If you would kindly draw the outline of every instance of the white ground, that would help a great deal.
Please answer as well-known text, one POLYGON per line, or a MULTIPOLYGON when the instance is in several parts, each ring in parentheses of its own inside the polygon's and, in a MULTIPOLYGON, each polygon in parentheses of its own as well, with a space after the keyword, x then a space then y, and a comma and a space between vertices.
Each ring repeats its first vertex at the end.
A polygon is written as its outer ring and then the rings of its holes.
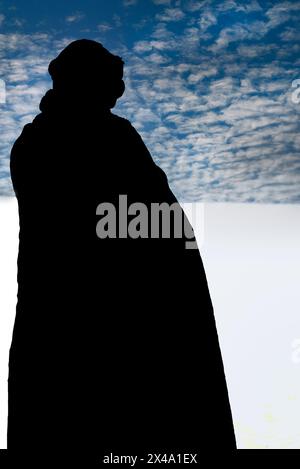
MULTIPOLYGON (((300 226, 300 205, 197 204, 193 208, 187 205, 186 210, 192 216, 206 271, 213 301, 225 366, 239 448, 300 448, 300 226)), ((0 200, 0 448, 6 448, 7 393, 6 388, 8 354, 14 317, 16 297, 16 266, 18 235, 18 222, 16 199, 4 198, 0 200)), ((191 292, 197 301, 197 291, 191 292)))

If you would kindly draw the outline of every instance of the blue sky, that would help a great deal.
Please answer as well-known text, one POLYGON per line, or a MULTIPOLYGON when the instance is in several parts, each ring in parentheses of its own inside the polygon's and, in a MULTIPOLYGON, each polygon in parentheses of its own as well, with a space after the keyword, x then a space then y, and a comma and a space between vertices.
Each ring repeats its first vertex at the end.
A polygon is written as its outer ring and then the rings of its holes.
MULTIPOLYGON (((6 87, 6 101, 0 100, 0 195, 11 195, 9 175, 9 153, 12 144, 24 125, 38 113, 38 103, 51 84, 47 71, 48 62, 71 40, 84 37, 99 40, 107 48, 123 57, 126 65, 125 71, 126 93, 113 111, 128 118, 141 134, 153 157, 167 173, 172 189, 181 201, 292 203, 300 203, 300 139, 299 135, 300 89, 300 65, 300 1, 222 0, 129 0, 43 1, 33 0, 9 2, 0 0, 0 78, 6 87)), ((54 159, 53 164, 59 171, 59 162, 54 159)))

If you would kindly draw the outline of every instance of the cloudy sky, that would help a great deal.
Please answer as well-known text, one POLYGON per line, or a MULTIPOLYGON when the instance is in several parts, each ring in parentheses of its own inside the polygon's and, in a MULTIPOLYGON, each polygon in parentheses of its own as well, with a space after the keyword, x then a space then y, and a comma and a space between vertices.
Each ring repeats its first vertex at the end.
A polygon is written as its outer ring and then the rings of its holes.
MULTIPOLYGON (((167 173, 172 189, 181 201, 300 203, 300 139, 299 135, 300 99, 300 1, 236 0, 126 0, 16 1, 0 0, 0 195, 12 194, 9 176, 9 153, 12 144, 24 125, 37 114, 39 101, 51 84, 47 72, 48 62, 71 40, 85 37, 98 40, 111 51, 122 56, 126 64, 125 77, 127 89, 115 112, 128 118, 142 135, 154 158, 167 173)), ((53 165, 59 172, 59 162, 53 158, 53 165)))

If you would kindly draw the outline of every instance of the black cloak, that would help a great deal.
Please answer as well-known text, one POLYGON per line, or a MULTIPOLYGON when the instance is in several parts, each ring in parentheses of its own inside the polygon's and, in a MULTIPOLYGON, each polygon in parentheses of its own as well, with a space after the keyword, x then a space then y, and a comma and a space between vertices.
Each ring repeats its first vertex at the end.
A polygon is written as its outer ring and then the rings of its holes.
MULTIPOLYGON (((19 206, 20 238, 18 265, 18 302, 9 362, 9 393, 8 450, 54 454, 58 450, 71 457, 84 454, 99 459, 101 455, 109 452, 133 454, 138 451, 207 450, 231 450, 236 447, 229 402, 212 305, 202 262, 198 249, 186 249, 186 238, 163 238, 162 233, 156 238, 114 238, 100 239, 92 222, 92 208, 104 202, 115 204, 117 221, 119 195, 126 195, 128 203, 140 202, 150 209, 152 203, 172 204, 177 201, 169 187, 166 175, 154 162, 141 138, 129 121, 102 109, 95 102, 79 107, 73 102, 64 102, 50 89, 40 104, 41 113, 25 127, 13 147, 11 155, 11 174, 19 206)), ((96 212, 96 226, 100 219, 96 212)))

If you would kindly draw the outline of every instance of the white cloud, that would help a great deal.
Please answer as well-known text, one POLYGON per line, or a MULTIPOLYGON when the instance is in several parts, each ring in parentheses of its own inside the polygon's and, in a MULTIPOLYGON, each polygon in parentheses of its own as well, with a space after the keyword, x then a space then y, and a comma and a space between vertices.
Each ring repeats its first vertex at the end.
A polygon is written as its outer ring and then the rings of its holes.
POLYGON ((287 27, 280 35, 281 40, 282 40, 286 42, 300 42, 300 32, 298 29, 290 27, 287 27))
POLYGON ((15 18, 13 21, 14 26, 19 27, 17 28, 21 28, 26 22, 26 20, 21 18, 15 18))
POLYGON ((134 46, 134 50, 137 52, 142 52, 140 53, 147 52, 148 52, 152 50, 152 48, 151 41, 137 41, 134 46))
POLYGON ((110 24, 106 23, 101 23, 97 25, 97 28, 100 32, 105 33, 113 29, 113 28, 110 24))
MULTIPOLYGON (((243 48, 237 50, 241 61, 236 64, 236 55, 224 54, 213 57, 201 54, 201 62, 197 65, 186 61, 186 51, 181 45, 186 42, 186 31, 174 37, 165 27, 159 26, 154 32, 163 44, 173 45, 173 49, 179 54, 177 63, 147 65, 149 54, 135 59, 136 65, 132 63, 134 77, 140 73, 132 82, 130 118, 142 134, 154 157, 167 172, 171 186, 181 200, 233 200, 246 201, 252 192, 252 199, 261 202, 299 200, 300 176, 294 173, 295 182, 289 186, 291 167, 295 170, 297 159, 292 150, 286 150, 299 142, 298 121, 293 117, 295 110, 288 102, 291 69, 275 63, 248 68, 248 60, 254 56, 276 50, 276 44, 255 44, 250 46, 248 55, 243 48), (147 131, 147 124, 137 116, 135 110, 146 105, 152 111, 151 120, 158 127, 147 131), (227 74, 222 78, 216 78, 221 69, 227 74), (157 116, 159 123, 155 123, 153 114, 157 116)), ((154 44, 151 37, 140 49, 147 49, 140 54, 147 54, 154 44)), ((164 54, 168 57, 167 47, 164 54)))
POLYGON ((223 48, 227 47, 229 43, 239 41, 241 41, 249 37, 249 31, 244 25, 236 24, 235 25, 222 29, 214 45, 209 48, 213 51, 216 51, 223 48))
POLYGON ((243 57, 253 58, 260 57, 269 53, 279 48, 279 46, 275 44, 256 44, 252 45, 248 44, 249 45, 241 45, 237 48, 238 52, 239 55, 243 57))
POLYGON ((164 64, 170 62, 170 58, 167 58, 160 54, 156 52, 153 53, 145 57, 146 60, 157 64, 164 64))
POLYGON ((274 26, 274 25, 269 22, 265 22, 257 20, 250 23, 237 23, 229 27, 222 29, 216 41, 210 48, 211 51, 215 52, 223 48, 226 48, 230 43, 237 42, 241 42, 245 40, 256 40, 261 38, 265 36, 274 26))
POLYGON ((159 5, 166 5, 170 4, 170 0, 152 0, 154 4, 159 5))
POLYGON ((241 2, 233 0, 227 0, 220 2, 217 7, 217 10, 224 12, 231 10, 233 10, 237 12, 249 13, 257 11, 262 11, 262 8, 257 0, 252 0, 248 2, 241 2))
MULTIPOLYGON (((264 37, 268 32, 282 24, 293 18, 294 12, 300 11, 300 2, 298 1, 293 2, 286 1, 280 2, 268 9, 265 13, 267 19, 266 21, 258 20, 250 22, 239 22, 222 29, 215 43, 211 48, 211 51, 215 52, 223 48, 226 48, 230 43, 239 41, 257 39, 264 37)), ((238 4, 233 0, 228 0, 218 5, 218 10, 225 11, 232 9, 236 11, 242 11, 246 13, 262 9, 258 2, 253 1, 246 5, 247 6, 238 4)), ((286 37, 288 37, 290 33, 286 32, 286 37)))
POLYGON ((217 17, 210 11, 205 11, 201 16, 199 22, 200 27, 201 31, 205 31, 212 26, 216 24, 217 24, 217 17))
POLYGON ((175 50, 173 49, 179 46, 177 45, 174 38, 174 40, 170 39, 172 40, 158 40, 142 41, 138 41, 134 46, 134 51, 142 53, 151 51, 155 49, 161 51, 175 50))
POLYGON ((114 14, 112 18, 113 19, 113 23, 115 27, 120 27, 122 26, 122 22, 121 18, 118 14, 114 14))
POLYGON ((77 11, 70 15, 65 18, 67 23, 75 23, 79 22, 85 18, 85 14, 81 12, 77 11))
POLYGON ((125 7, 127 7, 131 6, 136 5, 138 0, 123 0, 123 3, 125 7))
POLYGON ((179 8, 166 8, 163 13, 159 14, 156 15, 156 19, 159 21, 170 22, 176 22, 181 20, 185 17, 185 13, 179 8))
POLYGON ((190 74, 188 78, 188 82, 192 84, 195 84, 204 79, 204 78, 211 77, 217 74, 218 72, 218 68, 215 66, 207 68, 201 69, 200 69, 190 74))
POLYGON ((267 10, 266 15, 269 19, 268 24, 270 28, 274 28, 290 19, 295 11, 300 11, 300 1, 294 1, 293 2, 287 1, 283 1, 285 2, 280 2, 274 5, 274 6, 267 10))
POLYGON ((212 2, 209 0, 204 0, 200 1, 196 0, 189 0, 185 5, 185 9, 193 13, 200 10, 206 6, 212 2))
MULTIPOLYGON (((264 10, 269 15, 258 13, 261 20, 241 21, 245 15, 259 6, 258 2, 227 2, 222 11, 211 8, 212 2, 182 3, 184 9, 174 8, 161 8, 159 20, 147 34, 131 48, 120 45, 114 52, 122 56, 125 61, 126 92, 114 112, 129 118, 142 135, 154 158, 166 171, 172 188, 181 200, 248 200, 251 191, 253 200, 263 202, 300 201, 299 148, 300 143, 299 120, 300 108, 291 102, 291 84, 297 70, 296 61, 291 61, 289 54, 296 49, 297 44, 288 42, 280 43, 261 40, 280 20, 279 11, 284 12, 288 2, 280 2, 281 8, 264 10), (211 42, 208 27, 221 22, 220 16, 229 15, 242 5, 239 16, 226 27, 222 28, 216 42, 211 42), (172 22, 177 15, 186 19, 181 28, 175 28, 172 22), (237 46, 234 50, 226 46, 235 41, 237 46), (197 7, 196 15, 188 10, 197 7), (174 10, 182 13, 169 14, 174 10)), ((1 65, 3 72, 9 80, 7 107, 0 117, 0 123, 4 137, 0 143, 0 159, 7 158, 9 147, 23 124, 35 115, 43 89, 47 87, 47 66, 51 58, 73 38, 65 38, 59 42, 47 35, 29 35, 13 34, 8 37, 0 34, 0 52, 5 58, 1 65), (30 81, 34 86, 24 86, 30 81)), ((290 26, 280 32, 282 39, 294 41, 297 29, 290 26)), ((101 33, 116 25, 103 22, 97 26, 101 33)), ((7 166, 7 159, 1 166, 4 173, 7 166)))

